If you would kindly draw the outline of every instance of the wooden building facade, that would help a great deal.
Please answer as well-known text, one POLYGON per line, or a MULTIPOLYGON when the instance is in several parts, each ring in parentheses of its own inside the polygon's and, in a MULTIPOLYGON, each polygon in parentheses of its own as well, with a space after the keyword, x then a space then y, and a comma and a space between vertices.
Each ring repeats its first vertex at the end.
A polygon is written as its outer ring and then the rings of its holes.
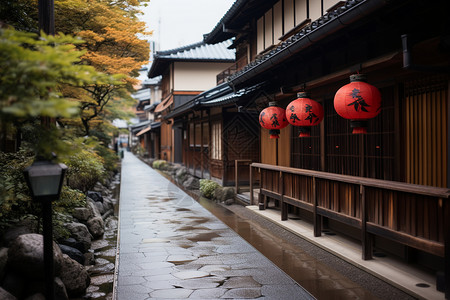
POLYGON ((182 149, 185 135, 182 128, 181 124, 168 116, 174 110, 193 99, 197 95, 205 90, 214 87, 216 83, 216 75, 221 71, 229 67, 234 60, 234 51, 227 49, 230 43, 229 41, 223 41, 212 46, 202 42, 166 51, 159 51, 155 54, 153 63, 148 73, 149 78, 162 75, 161 86, 161 102, 155 109, 155 113, 161 114, 160 139, 160 151, 159 158, 172 162, 179 163, 183 162, 183 153, 182 149))
POLYGON ((411 262, 422 264, 436 272, 445 271, 445 296, 450 298, 450 259, 449 144, 450 22, 445 15, 449 8, 447 1, 424 2, 419 0, 372 0, 328 1, 284 0, 272 1, 238 0, 205 39, 206 43, 215 43, 234 37, 233 45, 236 49, 236 62, 248 61, 245 66, 233 70, 228 69, 219 75, 235 91, 244 90, 261 83, 258 96, 248 98, 240 104, 262 110, 261 104, 267 106, 269 101, 276 101, 283 109, 294 99, 298 91, 308 91, 324 108, 324 118, 320 125, 312 128, 311 137, 299 138, 299 127, 289 126, 281 131, 280 140, 269 139, 267 130, 260 128, 259 147, 259 162, 253 163, 251 184, 260 184, 260 199, 252 200, 263 209, 272 200, 281 211, 281 218, 286 221, 288 213, 297 213, 314 224, 314 236, 320 236, 326 227, 361 241, 363 259, 371 259, 374 249, 381 249, 411 262), (349 121, 336 114, 333 101, 336 91, 349 82, 349 76, 356 73, 366 74, 369 83, 378 88, 382 96, 382 112, 369 122, 368 133, 363 135, 353 134, 349 121))

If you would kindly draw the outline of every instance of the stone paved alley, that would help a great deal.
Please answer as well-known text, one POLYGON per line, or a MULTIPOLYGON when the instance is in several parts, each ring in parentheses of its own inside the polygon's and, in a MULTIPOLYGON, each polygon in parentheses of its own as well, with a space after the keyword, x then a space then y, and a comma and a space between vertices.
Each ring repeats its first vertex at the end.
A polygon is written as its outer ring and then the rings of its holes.
POLYGON ((273 299, 314 299, 311 295, 253 247, 184 192, 164 177, 127 151, 122 162, 122 172, 120 206, 118 270, 115 291, 116 299, 210 299, 252 299, 256 298, 273 299))

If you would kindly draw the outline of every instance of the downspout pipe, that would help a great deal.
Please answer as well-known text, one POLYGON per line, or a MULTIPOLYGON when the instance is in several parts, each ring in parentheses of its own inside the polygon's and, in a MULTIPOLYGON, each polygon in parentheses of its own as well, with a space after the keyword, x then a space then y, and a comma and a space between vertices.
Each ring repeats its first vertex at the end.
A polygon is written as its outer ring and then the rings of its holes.
POLYGON ((350 25, 364 18, 374 12, 385 6, 389 2, 386 0, 365 0, 352 7, 348 8, 344 6, 335 11, 328 14, 318 20, 313 22, 307 29, 291 38, 291 43, 284 48, 272 54, 267 54, 267 56, 261 63, 257 64, 246 71, 229 80, 228 83, 234 86, 239 85, 252 78, 265 72, 274 66, 283 62, 293 55, 295 55, 345 27, 350 25))

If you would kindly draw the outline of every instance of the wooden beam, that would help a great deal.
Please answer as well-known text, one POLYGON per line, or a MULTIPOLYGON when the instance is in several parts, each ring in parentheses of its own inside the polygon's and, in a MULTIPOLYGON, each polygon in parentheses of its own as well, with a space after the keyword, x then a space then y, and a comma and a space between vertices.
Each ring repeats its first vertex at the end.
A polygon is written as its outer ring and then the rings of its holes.
POLYGON ((358 185, 362 184, 367 187, 373 187, 383 189, 422 195, 446 199, 450 197, 450 190, 447 188, 441 188, 421 185, 411 184, 400 182, 352 176, 318 171, 271 165, 258 163, 253 163, 251 166, 267 170, 278 171, 311 177, 330 180, 331 181, 347 183, 358 185))
POLYGON ((357 228, 361 229, 361 220, 354 217, 349 216, 332 210, 320 207, 317 208, 317 213, 321 215, 340 222, 351 226, 357 228))
POLYGON ((371 222, 367 222, 367 232, 377 235, 382 236, 386 238, 400 243, 432 254, 438 256, 445 257, 444 244, 438 242, 432 241, 418 237, 415 237, 405 233, 387 228, 371 222))
POLYGON ((254 205, 254 201, 253 188, 253 169, 250 163, 249 168, 249 175, 250 179, 249 177, 250 183, 249 182, 250 193, 250 205, 254 205))

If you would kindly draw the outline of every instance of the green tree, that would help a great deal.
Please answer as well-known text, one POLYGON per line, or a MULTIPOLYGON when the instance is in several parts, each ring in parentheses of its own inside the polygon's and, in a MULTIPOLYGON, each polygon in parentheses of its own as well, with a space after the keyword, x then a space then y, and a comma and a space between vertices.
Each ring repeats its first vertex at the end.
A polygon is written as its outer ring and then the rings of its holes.
MULTIPOLYGON (((13 123, 19 129, 28 123, 34 125, 39 118, 48 117, 57 119, 73 117, 79 113, 79 104, 71 99, 65 98, 61 92, 60 86, 82 87, 113 80, 104 74, 98 72, 91 66, 84 65, 79 62, 83 52, 76 49, 74 44, 80 44, 81 40, 62 34, 56 36, 40 35, 18 31, 13 29, 3 28, 0 32, 0 82, 0 119, 3 124, 13 123)), ((61 132, 56 132, 49 127, 34 133, 42 137, 36 140, 36 150, 43 156, 49 156, 51 152, 59 148, 61 132), (50 144, 54 149, 48 149, 50 144)))

